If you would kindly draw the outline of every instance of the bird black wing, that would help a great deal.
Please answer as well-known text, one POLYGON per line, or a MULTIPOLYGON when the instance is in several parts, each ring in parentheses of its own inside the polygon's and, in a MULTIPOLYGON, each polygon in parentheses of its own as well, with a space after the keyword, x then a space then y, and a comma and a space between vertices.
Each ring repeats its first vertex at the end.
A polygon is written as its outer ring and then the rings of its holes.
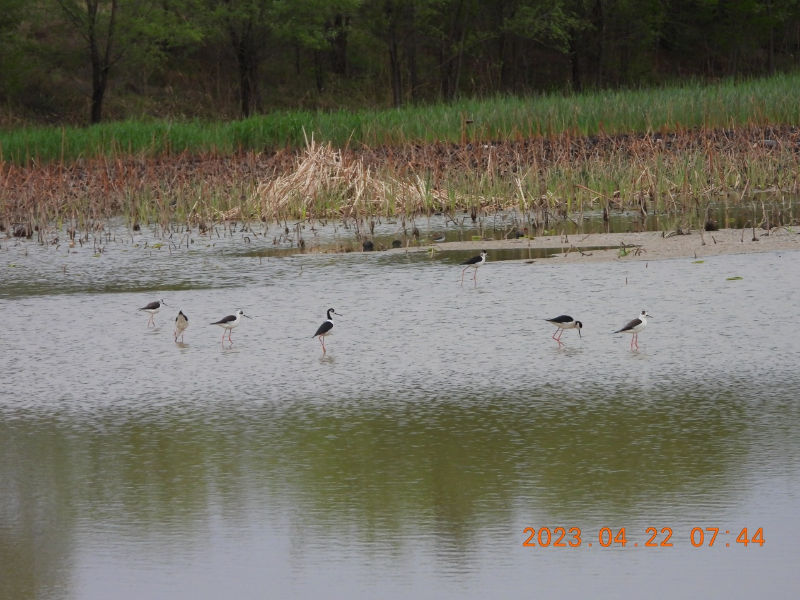
POLYGON ((471 258, 466 261, 461 263, 461 265, 473 265, 478 263, 482 261, 482 256, 479 255, 471 258))
POLYGON ((548 319, 546 320, 547 322, 556 323, 568 323, 573 321, 573 317, 565 315, 561 315, 557 317, 552 319, 548 319))
POLYGON ((236 316, 232 315, 230 315, 225 317, 217 322, 211 324, 222 324, 229 323, 236 320, 236 316))
POLYGON ((330 321, 326 321, 321 325, 316 332, 312 337, 316 337, 328 332, 333 328, 333 323, 330 321))
POLYGON ((161 303, 157 301, 150 303, 144 307, 139 309, 140 310, 150 310, 157 309, 160 307, 161 303))
POLYGON ((614 333, 616 333, 628 331, 641 324, 643 322, 638 318, 636 318, 628 323, 626 326, 619 330, 614 333))

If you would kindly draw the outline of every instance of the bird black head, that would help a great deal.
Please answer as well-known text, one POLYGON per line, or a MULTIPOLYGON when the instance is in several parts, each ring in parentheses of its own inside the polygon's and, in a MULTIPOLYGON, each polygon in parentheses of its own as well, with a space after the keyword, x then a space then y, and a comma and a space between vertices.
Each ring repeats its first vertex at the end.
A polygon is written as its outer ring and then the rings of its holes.
POLYGON ((488 252, 484 250, 482 250, 481 253, 481 255, 485 257, 486 256, 488 255, 488 252))
POLYGON ((327 312, 327 318, 330 319, 331 319, 331 314, 335 314, 338 316, 343 316, 338 313, 336 313, 334 308, 330 308, 327 312))
POLYGON ((576 321, 576 327, 579 333, 579 337, 582 337, 581 332, 581 330, 583 326, 582 322, 578 321, 576 321))

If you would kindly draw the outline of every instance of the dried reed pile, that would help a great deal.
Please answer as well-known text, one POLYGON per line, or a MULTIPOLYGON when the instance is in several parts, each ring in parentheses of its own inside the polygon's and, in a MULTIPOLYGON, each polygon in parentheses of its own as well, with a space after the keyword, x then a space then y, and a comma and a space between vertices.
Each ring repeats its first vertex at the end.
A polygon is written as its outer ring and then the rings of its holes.
MULTIPOLYGON (((255 191, 255 198, 261 208, 261 220, 278 221, 286 215, 327 217, 335 215, 345 218, 376 214, 415 214, 428 210, 440 211, 446 208, 448 198, 446 193, 439 189, 431 189, 425 180, 418 175, 404 179, 398 178, 393 171, 379 165, 369 166, 363 156, 356 156, 335 150, 329 145, 319 145, 312 141, 293 170, 259 184, 255 191)), ((234 216, 226 213, 225 218, 234 216)))

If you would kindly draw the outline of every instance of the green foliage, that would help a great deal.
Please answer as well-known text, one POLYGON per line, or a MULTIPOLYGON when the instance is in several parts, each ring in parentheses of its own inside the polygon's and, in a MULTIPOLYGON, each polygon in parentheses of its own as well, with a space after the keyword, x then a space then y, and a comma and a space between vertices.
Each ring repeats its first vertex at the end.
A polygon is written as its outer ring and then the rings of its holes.
POLYGON ((21 37, 18 29, 23 19, 25 0, 0 0, 0 99, 4 92, 8 92, 19 88, 23 74, 21 67, 22 55, 21 37))
MULTIPOLYGON (((84 157, 138 154, 149 156, 187 152, 228 154, 238 150, 272 150, 286 147, 303 148, 312 135, 318 142, 330 142, 339 147, 362 144, 372 146, 425 142, 460 142, 465 132, 468 141, 480 142, 561 134, 586 135, 665 131, 696 127, 721 128, 752 124, 800 124, 800 106, 794 95, 800 84, 800 75, 780 75, 772 78, 734 82, 730 80, 713 85, 692 84, 654 89, 612 91, 567 96, 556 94, 523 98, 500 96, 484 100, 462 100, 454 103, 407 107, 397 110, 275 112, 234 122, 166 121, 123 121, 85 128, 29 127, 0 131, 0 151, 4 160, 19 163, 65 159, 69 161, 84 157), (468 116, 472 122, 465 130, 463 117, 468 116)), ((698 172, 694 165, 686 165, 687 172, 698 172)))
POLYGON ((87 98, 92 100, 91 122, 99 121, 101 103, 114 119, 147 116, 247 117, 272 110, 313 107, 327 110, 395 106, 488 97, 505 94, 528 95, 549 91, 619 89, 686 79, 759 76, 794 71, 800 64, 797 32, 800 25, 800 3, 796 0, 706 0, 667 3, 651 0, 258 0, 0 0, 0 102, 38 122, 85 123, 87 98))

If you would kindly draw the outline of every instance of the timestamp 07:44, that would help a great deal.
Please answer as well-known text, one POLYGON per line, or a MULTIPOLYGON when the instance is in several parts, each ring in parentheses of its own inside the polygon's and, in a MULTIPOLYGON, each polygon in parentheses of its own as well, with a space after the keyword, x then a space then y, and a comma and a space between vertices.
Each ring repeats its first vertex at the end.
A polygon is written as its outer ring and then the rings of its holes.
MULTIPOLYGON (((663 527, 660 531, 654 527, 647 528, 641 540, 629 539, 625 526, 614 532, 610 527, 602 527, 597 534, 597 543, 602 547, 614 546, 673 547, 673 530, 669 527, 663 527)), ((583 540, 581 528, 575 527, 569 528, 557 527, 552 530, 547 527, 538 528, 528 527, 522 530, 526 537, 521 545, 525 547, 578 547, 585 544, 592 548, 593 542, 583 540)), ((712 547, 715 543, 729 547, 733 539, 731 530, 722 530, 717 527, 694 527, 689 535, 689 540, 694 547, 712 547)), ((737 535, 734 544, 740 544, 746 547, 751 544, 763 546, 765 542, 763 528, 759 527, 751 537, 748 532, 748 528, 744 527, 737 535)))

